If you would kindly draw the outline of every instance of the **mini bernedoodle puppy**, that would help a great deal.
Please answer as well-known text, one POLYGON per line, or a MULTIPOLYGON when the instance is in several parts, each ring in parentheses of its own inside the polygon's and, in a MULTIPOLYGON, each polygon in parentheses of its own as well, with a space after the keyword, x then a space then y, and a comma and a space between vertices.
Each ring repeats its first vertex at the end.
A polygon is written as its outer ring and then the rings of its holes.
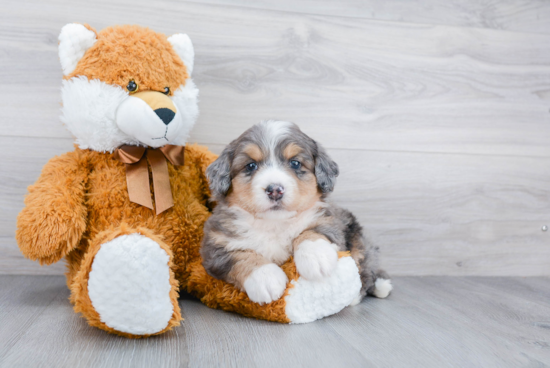
POLYGON ((350 212, 325 201, 328 194, 333 191, 338 173, 338 166, 318 143, 302 132, 296 124, 280 121, 265 121, 252 127, 227 146, 217 160, 208 167, 207 174, 213 199, 218 203, 205 225, 201 253, 206 271, 212 276, 230 283, 247 293, 250 300, 263 304, 279 299, 286 289, 287 277, 280 267, 292 254, 300 277, 311 280, 319 280, 332 274, 338 259, 337 251, 349 251, 360 271, 362 286, 360 293, 352 305, 359 303, 366 294, 385 299, 392 289, 391 281, 386 273, 378 268, 378 248, 371 245, 365 238, 361 226, 350 212))

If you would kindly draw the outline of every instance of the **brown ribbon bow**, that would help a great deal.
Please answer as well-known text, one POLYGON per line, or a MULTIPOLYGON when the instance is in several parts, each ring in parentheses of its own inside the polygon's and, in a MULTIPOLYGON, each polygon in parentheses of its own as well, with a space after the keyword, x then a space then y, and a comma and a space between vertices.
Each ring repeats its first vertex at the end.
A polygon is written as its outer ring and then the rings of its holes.
POLYGON ((167 161, 170 161, 173 165, 180 166, 184 164, 184 146, 168 145, 155 149, 137 146, 123 145, 115 150, 114 154, 114 158, 126 165, 126 175, 128 191, 130 201, 149 208, 153 210, 153 205, 151 197, 149 181, 149 173, 147 163, 149 161, 153 178, 153 184, 156 208, 157 215, 170 208, 174 205, 171 189, 167 161))

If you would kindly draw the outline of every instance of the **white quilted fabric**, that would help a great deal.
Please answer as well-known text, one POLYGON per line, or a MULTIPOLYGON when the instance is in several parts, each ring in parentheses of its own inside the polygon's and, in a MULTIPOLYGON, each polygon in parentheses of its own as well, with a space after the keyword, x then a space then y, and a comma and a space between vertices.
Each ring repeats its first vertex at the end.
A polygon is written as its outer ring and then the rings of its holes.
POLYGON ((173 307, 169 295, 171 288, 169 281, 169 256, 156 242, 147 237, 137 234, 132 234, 119 237, 102 245, 94 259, 89 277, 88 288, 90 299, 102 322, 118 331, 139 335, 156 333, 164 329, 173 315, 173 307))
POLYGON ((307 323, 337 313, 350 304, 360 292, 361 287, 361 283, 358 269, 354 261, 351 257, 343 257, 338 260, 336 268, 331 276, 319 281, 310 281, 300 277, 297 282, 292 280, 294 287, 289 290, 289 295, 285 298, 286 304, 286 314, 292 323, 307 323))
POLYGON ((59 41, 59 45, 58 52, 64 75, 67 75, 73 72, 79 61, 84 55, 87 49, 89 49, 96 41, 96 37, 94 32, 87 29, 87 28, 80 24, 71 23, 64 26, 62 29, 58 39, 59 41))

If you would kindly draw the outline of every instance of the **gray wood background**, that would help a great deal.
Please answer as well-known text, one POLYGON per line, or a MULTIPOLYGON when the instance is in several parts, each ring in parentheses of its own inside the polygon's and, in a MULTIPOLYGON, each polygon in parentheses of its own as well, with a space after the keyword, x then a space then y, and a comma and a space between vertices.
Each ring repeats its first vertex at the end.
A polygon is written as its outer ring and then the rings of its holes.
POLYGON ((99 30, 112 24, 140 24, 168 34, 188 32, 196 49, 194 78, 201 91, 201 115, 191 139, 216 151, 257 121, 269 118, 292 120, 326 147, 342 168, 334 200, 356 213, 383 252, 383 265, 393 275, 550 275, 550 233, 540 229, 550 223, 550 2, 533 0, 488 1, 462 0, 375 1, 213 0, 199 2, 160 0, 87 1, 16 1, 0 0, 0 8, 0 206, 0 274, 62 274, 63 264, 43 268, 21 257, 14 239, 16 214, 21 210, 26 187, 35 181, 47 159, 72 149, 72 138, 59 121, 61 70, 57 55, 57 37, 62 25, 71 22, 88 23, 99 30))

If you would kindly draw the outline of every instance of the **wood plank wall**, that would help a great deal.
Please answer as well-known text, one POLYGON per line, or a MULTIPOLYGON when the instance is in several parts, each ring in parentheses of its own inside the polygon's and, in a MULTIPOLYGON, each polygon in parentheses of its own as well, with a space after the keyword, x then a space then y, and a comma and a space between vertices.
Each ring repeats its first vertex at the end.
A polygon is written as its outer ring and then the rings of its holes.
POLYGON ((57 37, 62 25, 71 22, 88 23, 99 30, 112 24, 140 24, 168 34, 187 32, 194 42, 196 53, 194 78, 201 91, 201 115, 191 139, 217 151, 257 121, 269 118, 292 120, 325 146, 340 165, 342 173, 333 199, 356 213, 383 252, 383 265, 395 275, 550 275, 550 231, 541 231, 550 221, 550 2, 531 0, 492 1, 458 0, 375 1, 209 0, 201 2, 128 0, 116 1, 13 1, 1 0, 0 23, 0 144, 3 148, 0 163, 0 274, 60 274, 63 264, 43 268, 21 257, 14 239, 15 219, 22 206, 26 187, 35 181, 47 159, 72 149, 72 138, 59 121, 61 69, 57 58, 57 37))

